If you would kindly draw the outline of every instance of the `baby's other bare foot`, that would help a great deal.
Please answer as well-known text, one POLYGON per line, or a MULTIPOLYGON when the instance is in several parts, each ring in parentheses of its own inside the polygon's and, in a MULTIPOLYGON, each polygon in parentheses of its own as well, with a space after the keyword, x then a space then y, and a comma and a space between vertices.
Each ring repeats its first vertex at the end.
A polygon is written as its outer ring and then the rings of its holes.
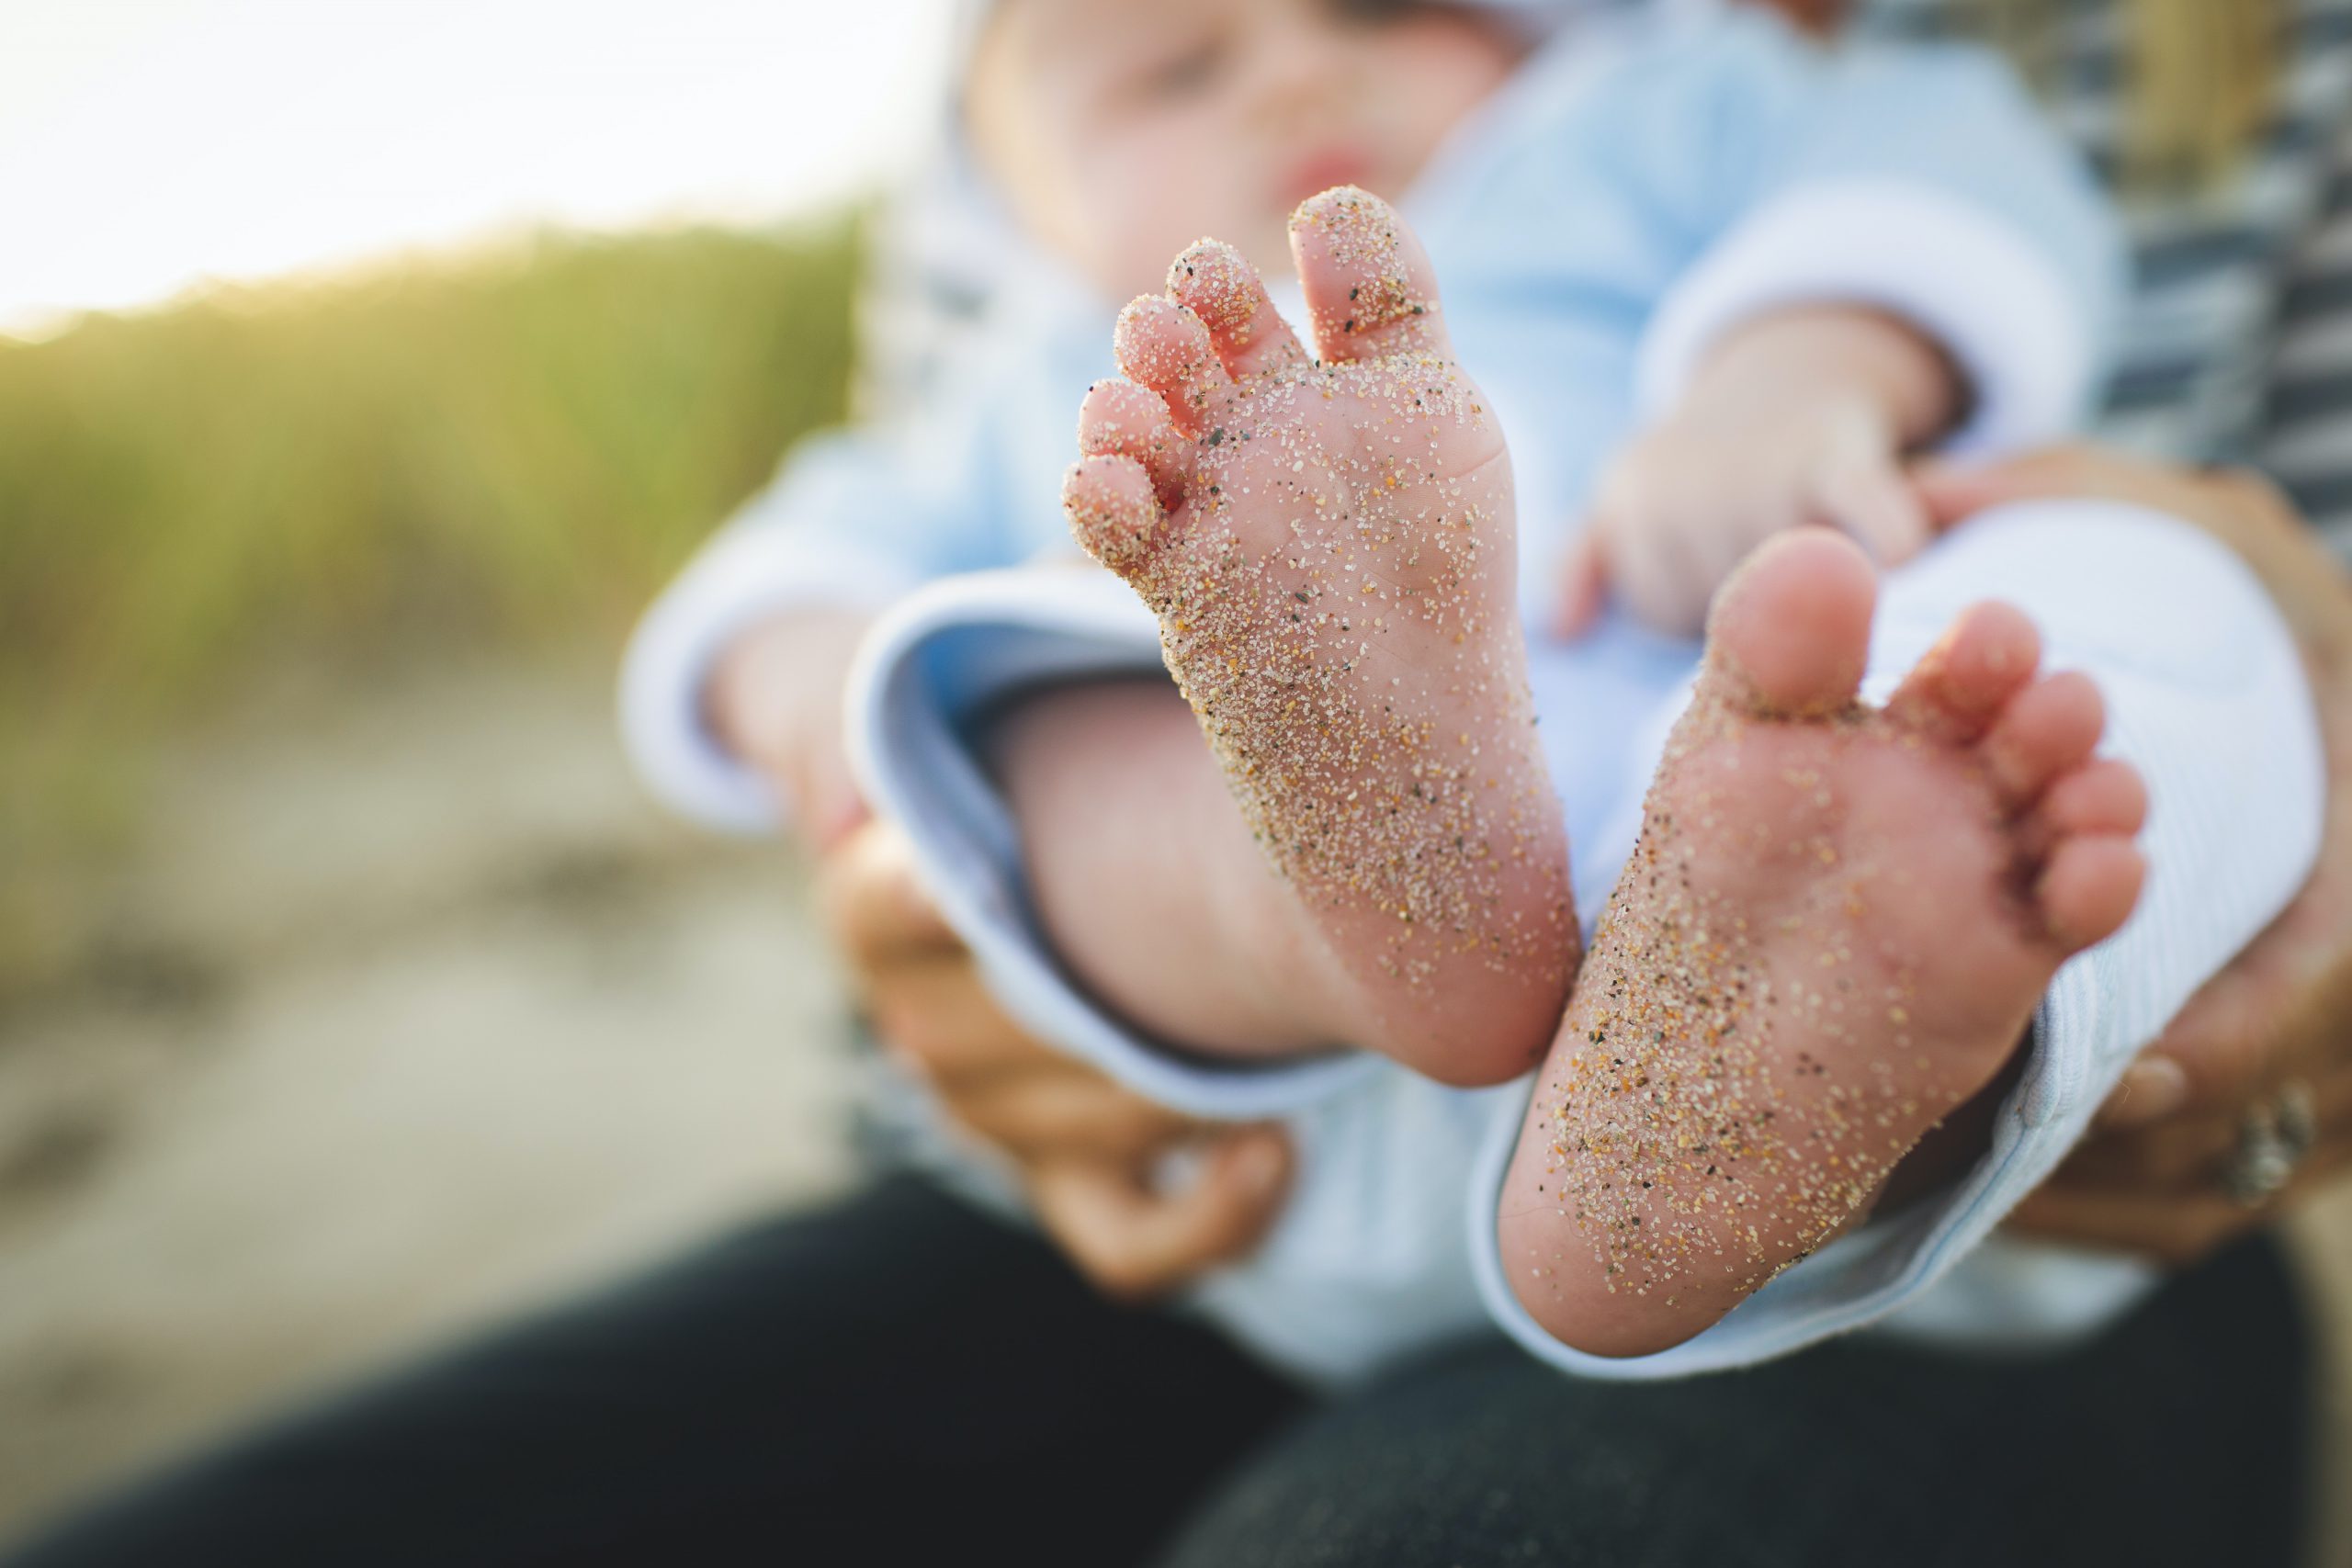
POLYGON ((1557 1021, 1577 951, 1561 811, 1536 744, 1515 594, 1514 500, 1505 444, 1479 390, 1454 361, 1421 246, 1379 198, 1345 186, 1311 199, 1293 217, 1293 243, 1321 358, 1310 359, 1246 262, 1228 247, 1204 241, 1176 260, 1166 296, 1137 299, 1120 318, 1115 349, 1129 378, 1090 389, 1064 500, 1080 543, 1136 588, 1159 617, 1164 651, 1258 840, 1341 974, 1331 1000, 1333 1039, 1376 1049, 1446 1082, 1495 1082, 1532 1066, 1557 1021))
POLYGON ((1572 1347, 1604 1355, 1646 1354, 1691 1337, 1863 1209, 1892 1168, 1938 1120, 1984 1088, 2009 1057, 2061 962, 2117 931, 2136 901, 2144 868, 2133 842, 2147 804, 2135 771, 2092 755, 2104 724, 2098 691, 2080 674, 2038 675, 2039 638, 2020 614, 1996 603, 1967 611, 1882 711, 1858 703, 1876 584, 1862 554, 1844 537, 1811 529, 1768 541, 1718 595, 1699 694, 1674 733, 1647 802, 1643 838, 1611 900, 1544 1070, 1500 1201, 1498 1240, 1518 1296, 1546 1330, 1572 1347))

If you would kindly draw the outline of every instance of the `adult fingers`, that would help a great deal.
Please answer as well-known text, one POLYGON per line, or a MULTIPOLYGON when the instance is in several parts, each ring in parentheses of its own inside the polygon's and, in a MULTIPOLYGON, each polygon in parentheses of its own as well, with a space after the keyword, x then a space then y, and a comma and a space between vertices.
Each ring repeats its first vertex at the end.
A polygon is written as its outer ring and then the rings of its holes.
POLYGON ((2139 1128, 2090 1135, 2070 1154, 2052 1179, 2070 1185, 2124 1190, 2151 1190, 2189 1184, 2218 1168, 2236 1145, 2241 1119, 2235 1111, 2211 1109, 2177 1114, 2139 1128))
POLYGON ((1912 467, 1909 479, 1933 526, 1948 528, 1989 507, 2027 500, 2090 495, 2120 500, 2147 500, 2151 491, 2177 489, 2177 482, 2167 483, 2172 470, 2156 469, 2083 445, 2042 448, 1997 462, 1983 464, 1929 458, 1912 467))
POLYGON ((2227 1241, 2262 1222, 2262 1216, 2219 1195, 2071 1189, 2051 1185, 2030 1195, 2008 1215, 2006 1224, 2012 1233, 2033 1239, 2137 1256, 2172 1268, 2194 1263, 2227 1241))
POLYGON ((2097 1113, 2093 1125, 2097 1131, 2125 1133, 2177 1115, 2188 1103, 2190 1091, 2188 1074, 2179 1062, 2159 1051, 2147 1050, 2124 1071, 2097 1113))
POLYGON ((899 960, 866 976, 865 1005, 876 1034, 910 1060, 935 1086, 947 1092, 1005 1076, 1056 1066, 1080 1070, 1075 1063, 1030 1037, 1004 1013, 986 987, 968 954, 959 952, 899 960))
POLYGON ((2332 1076, 2349 1067, 2342 1043, 2341 1021, 2352 1001, 2341 917, 2331 908, 2325 866, 2296 905, 2207 983, 2127 1073, 2100 1112, 2101 1127, 2140 1126, 2192 1107, 2234 1110, 2285 1077, 2316 1073, 2332 1076))
POLYGON ((1212 1147, 1193 1180, 1175 1191, 1158 1191, 1138 1168, 1108 1161, 1077 1159, 1048 1162, 1030 1171, 1029 1189, 1039 1220, 1078 1268, 1104 1292, 1123 1299, 1144 1300, 1178 1289, 1221 1263, 1244 1256, 1257 1244, 1278 1213, 1290 1179, 1293 1158, 1288 1140, 1276 1127, 1257 1127, 1235 1130, 1212 1147))
MULTIPOLYGON (((2054 1179, 2070 1185, 2150 1190, 2175 1186, 2211 1186, 2241 1143, 2248 1108, 2265 1104, 2272 1091, 2267 1089, 2224 1105, 2200 1106, 2132 1129, 2095 1132, 2071 1155, 2054 1179)), ((2310 1092, 2316 1148, 2352 1145, 2352 1065, 2333 1064, 2300 1080, 2310 1092)))
POLYGON ((960 943, 917 878, 913 848, 900 829, 877 819, 855 830, 819 868, 819 889, 821 916, 835 942, 856 970, 870 971, 899 957, 958 951, 960 943))
POLYGON ((2298 553, 2309 553, 2309 533, 2299 525, 2291 504, 2271 481, 2247 469, 2194 469, 2128 456, 2082 443, 2046 447, 1990 464, 1928 458, 1912 467, 1909 478, 1935 528, 1947 528, 1988 507, 2031 500, 2092 498, 2132 502, 2176 514, 2203 526, 2241 548, 2282 541, 2298 553))
POLYGON ((2222 1244, 2273 1219, 2352 1163, 2352 1145, 2338 1143, 2319 1147, 2281 1190, 2261 1207, 2250 1208, 2225 1195, 2208 1180, 2194 1185, 2122 1190, 2082 1186, 2053 1180, 2029 1196, 2007 1219, 2008 1229, 2032 1238, 2141 1256, 2175 1268, 2195 1262, 2222 1244))
POLYGON ((2099 1115, 2103 1126, 2142 1125, 2190 1106, 2227 1107, 2249 1099, 2275 1070, 2289 996, 2256 952, 2249 951, 2233 965, 2215 975, 2126 1074, 2099 1115))
POLYGON ((1155 1152, 1196 1132, 1196 1122, 1130 1092, 1090 1068, 1071 1064, 1009 1074, 943 1090, 942 1098, 950 1114, 976 1134, 1023 1164, 1070 1159, 1145 1164, 1155 1152))

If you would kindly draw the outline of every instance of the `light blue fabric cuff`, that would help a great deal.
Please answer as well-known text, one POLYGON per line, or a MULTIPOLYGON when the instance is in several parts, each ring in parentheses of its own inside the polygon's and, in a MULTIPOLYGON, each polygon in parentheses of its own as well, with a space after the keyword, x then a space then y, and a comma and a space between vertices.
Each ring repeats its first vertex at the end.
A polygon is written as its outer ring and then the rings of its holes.
POLYGON ((927 892, 978 961, 995 998, 1027 1032, 1091 1063, 1136 1092, 1188 1115, 1239 1121, 1283 1115, 1356 1085, 1374 1062, 1355 1053, 1265 1065, 1206 1061, 1142 1039, 1087 997, 1058 968, 1029 908, 1016 826, 975 758, 971 724, 1011 694, 1061 681, 1163 673, 1156 624, 1130 589, 1103 571, 1053 568, 973 574, 933 583, 896 606, 869 634, 852 673, 847 711, 849 752, 869 803, 909 832, 927 892))
POLYGON ((641 618, 625 655, 619 685, 618 716, 625 748, 645 784, 671 807, 711 828, 745 834, 774 832, 784 825, 784 808, 771 783, 721 746, 704 723, 704 694, 715 663, 731 641, 752 626, 797 607, 877 609, 907 587, 906 571, 885 562, 821 549, 789 526, 761 523, 730 525, 709 542, 641 618))

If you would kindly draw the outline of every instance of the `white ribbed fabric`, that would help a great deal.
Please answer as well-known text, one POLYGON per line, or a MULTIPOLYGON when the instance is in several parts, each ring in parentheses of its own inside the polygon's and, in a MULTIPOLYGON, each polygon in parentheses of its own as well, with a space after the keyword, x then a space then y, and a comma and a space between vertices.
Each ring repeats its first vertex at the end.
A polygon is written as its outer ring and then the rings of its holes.
POLYGON ((2047 1249, 2004 1248, 1956 1282, 1951 1303, 1931 1292, 2065 1156, 2125 1066, 2198 988, 2281 909, 2308 875, 2319 850, 2326 765, 2297 648, 2259 585, 2230 552, 2184 524, 2120 503, 2072 502, 2011 506, 1973 520, 1922 559, 1889 577, 1876 625, 1865 695, 1881 701, 1969 604, 1997 597, 2022 608, 2043 632, 2046 668, 2081 670, 2097 679, 2109 708, 2106 753, 2131 760, 2149 780, 2153 808, 2142 840, 2153 868, 2140 906, 2121 932, 2063 967, 2041 1008, 2024 1077, 2003 1107, 1988 1156, 1950 1192, 1841 1239, 1773 1282, 1707 1333, 1661 1355, 1620 1361, 1583 1355, 1553 1342, 1524 1313, 1505 1280, 1491 1219, 1517 1125, 1494 1129, 1468 1206, 1483 1293, 1499 1323, 1544 1359, 1584 1375, 1616 1379, 1682 1375, 1757 1362, 1916 1306, 1907 1328, 1921 1336, 1980 1345, 2038 1345, 2097 1325, 2153 1277, 2132 1266, 2047 1249))

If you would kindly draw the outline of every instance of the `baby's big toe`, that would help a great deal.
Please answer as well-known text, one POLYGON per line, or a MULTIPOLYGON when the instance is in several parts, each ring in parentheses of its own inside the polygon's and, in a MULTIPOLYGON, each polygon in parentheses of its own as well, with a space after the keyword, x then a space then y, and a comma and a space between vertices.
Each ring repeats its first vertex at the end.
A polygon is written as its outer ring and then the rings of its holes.
POLYGON ((1708 621, 1708 682, 1736 705, 1775 716, 1795 716, 1834 711, 1856 697, 1867 656, 1877 580, 1867 559, 1852 540, 1826 529, 1806 527, 1773 536, 1754 551, 1718 592, 1708 621))
POLYGON ((1435 272, 1419 239, 1385 201, 1357 186, 1335 186, 1306 200, 1290 216, 1290 238, 1320 356, 1327 361, 1350 361, 1417 350, 1452 359, 1453 351, 1441 321, 1435 272))

